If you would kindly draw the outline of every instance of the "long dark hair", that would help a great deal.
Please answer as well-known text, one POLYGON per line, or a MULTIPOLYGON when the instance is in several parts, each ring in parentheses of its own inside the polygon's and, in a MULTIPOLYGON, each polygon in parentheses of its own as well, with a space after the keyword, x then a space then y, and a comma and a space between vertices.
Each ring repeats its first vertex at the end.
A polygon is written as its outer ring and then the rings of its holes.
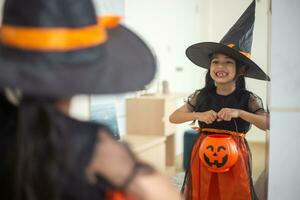
POLYGON ((48 111, 54 106, 53 101, 43 100, 37 100, 24 98, 18 106, 13 105, 7 98, 4 92, 0 92, 0 119, 2 124, 0 127, 0 188, 0 199, 31 200, 56 200, 60 194, 59 190, 60 186, 58 172, 59 169, 56 163, 53 148, 56 139, 52 137, 57 134, 50 134, 55 131, 51 123, 51 116, 48 111))
POLYGON ((19 114, 17 151, 16 190, 16 200, 61 200, 65 199, 82 200, 104 199, 105 189, 97 187, 96 190, 93 185, 89 184, 86 178, 85 169, 91 158, 94 148, 95 141, 97 141, 97 136, 100 125, 86 122, 80 122, 71 118, 57 110, 56 105, 57 99, 52 99, 37 97, 28 97, 24 96, 19 106, 19 114))
POLYGON ((19 106, 19 116, 17 145, 18 147, 16 177, 16 200, 54 200, 59 199, 60 194, 59 167, 57 164, 55 152, 53 147, 58 139, 54 133, 56 131, 52 124, 51 115, 50 111, 54 105, 53 100, 38 99, 28 98, 24 98, 19 106))
POLYGON ((15 171, 16 145, 16 137, 17 133, 16 129, 18 121, 18 108, 9 102, 3 92, 2 90, 0 93, 0 119, 1 123, 0 130, 0 175, 0 199, 13 199, 14 189, 14 177, 15 171))

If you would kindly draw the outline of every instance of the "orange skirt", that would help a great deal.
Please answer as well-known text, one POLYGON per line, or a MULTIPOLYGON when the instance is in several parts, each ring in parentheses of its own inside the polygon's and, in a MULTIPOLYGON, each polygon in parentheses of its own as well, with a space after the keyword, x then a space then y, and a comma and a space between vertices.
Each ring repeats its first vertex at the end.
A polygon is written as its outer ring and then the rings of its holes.
POLYGON ((198 155, 199 148, 203 139, 208 135, 200 134, 193 147, 192 154, 191 152, 190 166, 186 174, 184 188, 184 195, 186 200, 253 200, 257 199, 254 190, 251 177, 251 160, 250 151, 248 147, 246 140, 242 137, 234 136, 236 142, 238 147, 238 157, 237 161, 233 167, 231 167, 229 171, 220 173, 216 173, 209 171, 205 165, 203 164, 198 155))

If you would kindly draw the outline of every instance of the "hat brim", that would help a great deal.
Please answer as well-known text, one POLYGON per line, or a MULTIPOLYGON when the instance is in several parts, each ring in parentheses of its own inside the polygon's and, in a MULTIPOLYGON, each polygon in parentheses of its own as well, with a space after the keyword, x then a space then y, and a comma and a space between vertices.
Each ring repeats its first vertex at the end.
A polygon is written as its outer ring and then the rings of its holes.
POLYGON ((25 94, 46 96, 61 97, 71 96, 77 94, 112 94, 140 90, 153 79, 156 71, 156 62, 153 54, 144 41, 131 31, 121 25, 116 28, 108 30, 108 40, 105 44, 105 56, 97 62, 85 63, 78 63, 72 66, 42 62, 22 62, 17 59, 13 60, 0 55, 0 87, 11 87, 20 89, 25 94))
POLYGON ((225 45, 220 43, 208 42, 202 42, 204 43, 199 43, 189 46, 186 51, 186 56, 195 64, 199 66, 204 68, 209 69, 210 65, 210 56, 214 53, 222 53, 234 59, 242 62, 243 63, 248 67, 245 76, 247 77, 261 80, 270 81, 270 79, 268 75, 255 63, 253 61, 236 50, 225 45))

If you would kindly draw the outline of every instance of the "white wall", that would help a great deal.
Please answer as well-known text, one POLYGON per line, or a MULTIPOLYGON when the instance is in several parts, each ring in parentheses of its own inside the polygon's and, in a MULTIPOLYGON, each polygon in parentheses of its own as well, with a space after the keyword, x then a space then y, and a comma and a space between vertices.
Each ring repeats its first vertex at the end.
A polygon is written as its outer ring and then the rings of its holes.
POLYGON ((300 128, 299 124, 300 120, 300 81, 299 76, 300 72, 299 61, 299 55, 300 17, 299 11, 300 5, 300 0, 272 0, 272 43, 271 94, 271 126, 270 133, 269 190, 269 195, 268 199, 273 200, 296 200, 300 199, 299 188, 300 190, 300 177, 299 173, 300 157, 300 151, 299 147, 300 141, 300 128))
MULTIPOLYGON (((179 92, 190 93, 196 89, 203 86, 204 81, 203 78, 205 70, 200 69, 190 62, 185 55, 185 51, 188 46, 197 42, 206 33, 200 22, 201 20, 207 18, 206 5, 202 4, 199 0, 151 0, 125 0, 125 24, 130 27, 143 37, 153 50, 157 57, 159 68, 156 78, 150 86, 150 92, 161 92, 161 81, 165 80, 169 81, 170 91, 173 92, 179 92)), ((179 154, 183 152, 183 133, 189 126, 185 124, 179 126, 178 124, 176 138, 176 154, 179 154)), ((184 98, 178 100, 178 106, 181 106, 184 102, 184 98)))
POLYGON ((4 0, 0 0, 0 19, 1 23, 0 24, 2 23, 2 19, 3 9, 4 0))
POLYGON ((179 92, 192 91, 195 85, 199 85, 200 79, 199 70, 191 64, 185 56, 185 50, 189 45, 198 41, 200 34, 200 25, 199 21, 200 15, 199 9, 200 5, 198 0, 150 0, 126 0, 125 5, 125 23, 143 37, 152 48, 157 56, 159 66, 159 70, 156 79, 152 84, 151 90, 156 92, 158 87, 162 80, 168 80, 171 92, 179 92))

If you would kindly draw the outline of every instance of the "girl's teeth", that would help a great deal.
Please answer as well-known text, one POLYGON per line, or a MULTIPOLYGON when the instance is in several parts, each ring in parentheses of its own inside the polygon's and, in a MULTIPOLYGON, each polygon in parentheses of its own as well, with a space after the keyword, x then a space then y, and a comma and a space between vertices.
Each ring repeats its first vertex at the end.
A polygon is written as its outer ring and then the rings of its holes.
POLYGON ((217 76, 219 77, 223 77, 227 75, 227 73, 223 72, 217 72, 217 76))

